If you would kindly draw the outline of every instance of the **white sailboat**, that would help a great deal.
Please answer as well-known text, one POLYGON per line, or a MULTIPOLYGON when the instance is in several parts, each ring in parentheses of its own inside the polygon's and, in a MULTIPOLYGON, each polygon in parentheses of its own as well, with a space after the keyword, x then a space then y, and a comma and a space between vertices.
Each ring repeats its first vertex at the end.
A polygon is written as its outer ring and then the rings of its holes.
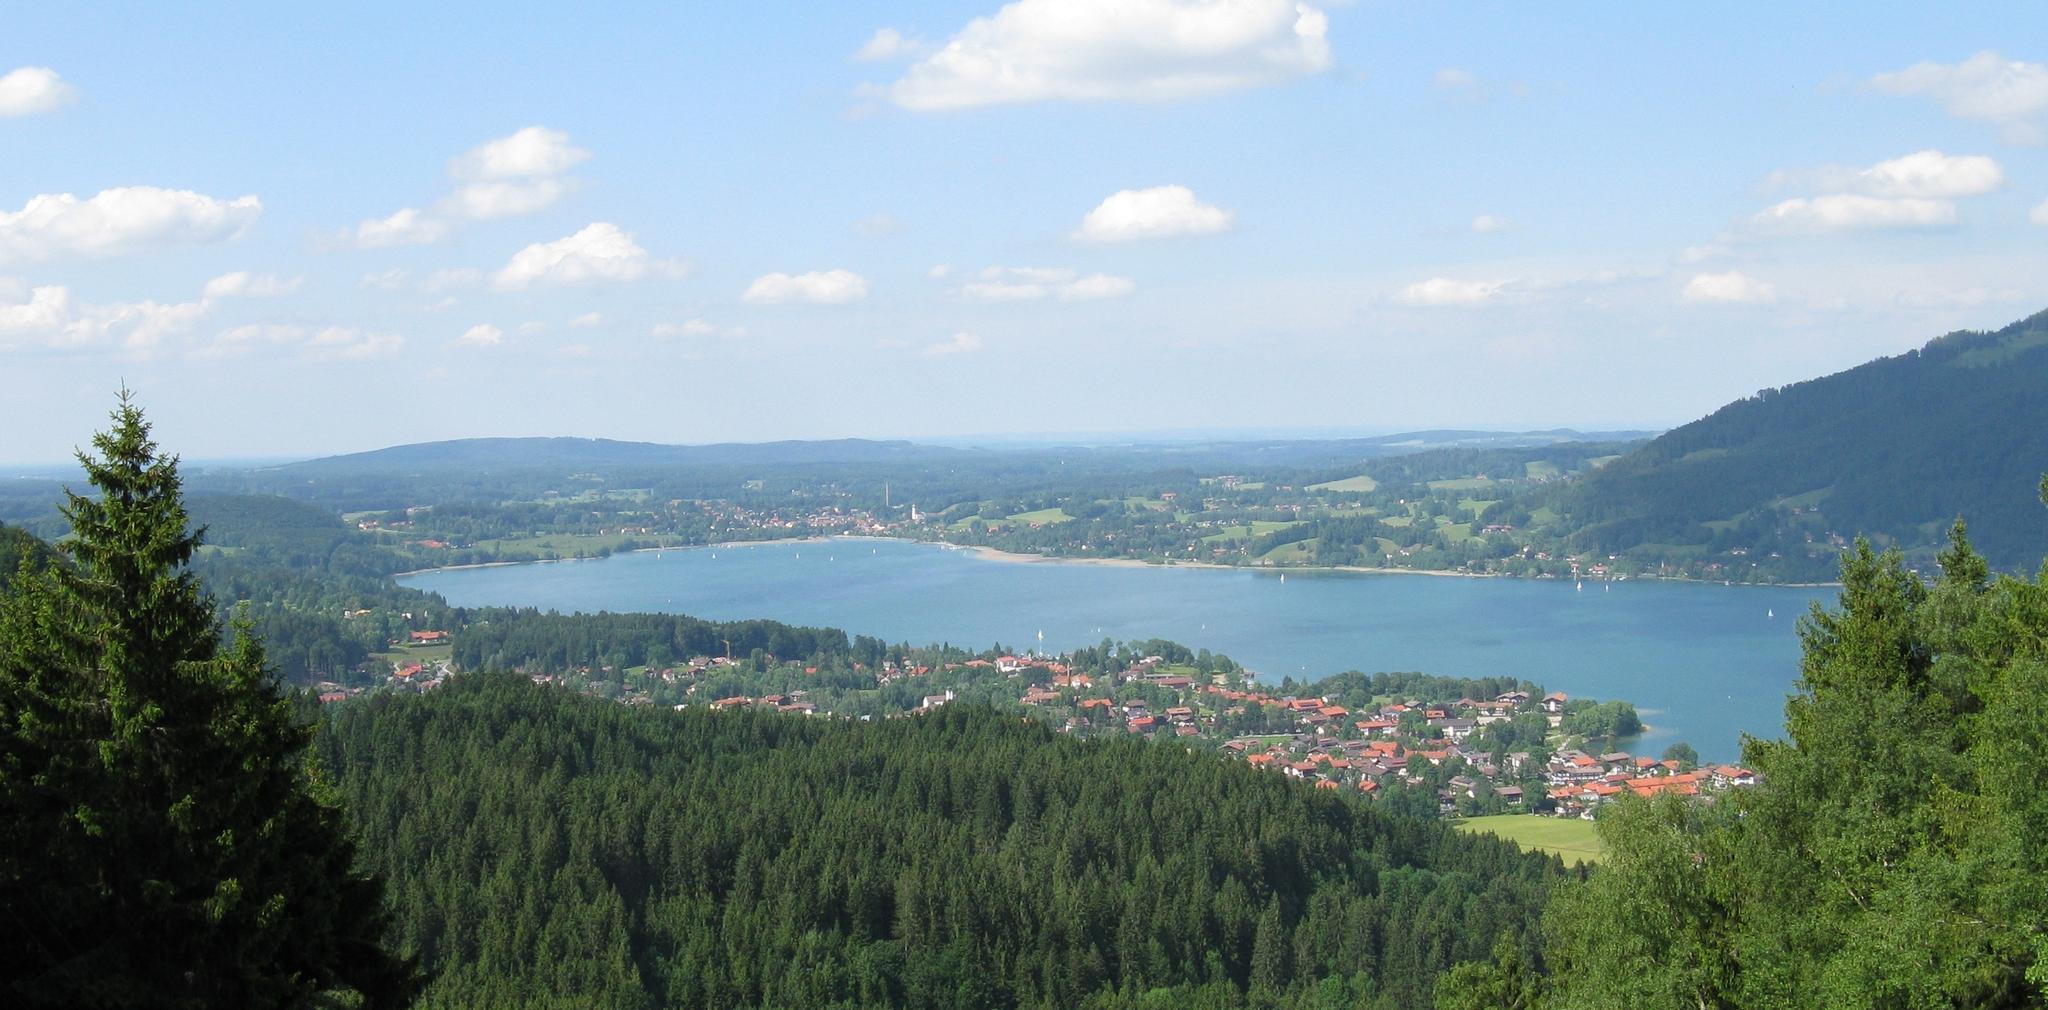
POLYGON ((1584 582, 1580 581, 1575 584, 1575 590, 1582 592, 1583 590, 1583 583, 1584 582))
POLYGON ((1773 609, 1767 609, 1767 619, 1775 619, 1775 614, 1773 609))

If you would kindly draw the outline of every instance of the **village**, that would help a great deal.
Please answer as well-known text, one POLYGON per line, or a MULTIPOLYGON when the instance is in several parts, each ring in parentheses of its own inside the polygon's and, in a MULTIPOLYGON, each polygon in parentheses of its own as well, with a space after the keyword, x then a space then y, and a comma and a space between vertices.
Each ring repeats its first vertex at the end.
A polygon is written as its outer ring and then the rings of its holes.
MULTIPOLYGON (((1311 684, 1262 689, 1258 674, 1236 668, 1208 670, 1158 654, 974 654, 911 650, 873 664, 779 660, 771 656, 697 656, 659 669, 594 667, 525 671, 536 683, 552 683, 630 705, 773 711, 791 715, 864 719, 913 717, 960 702, 1011 708, 1073 737, 1121 736, 1174 742, 1331 790, 1349 790, 1377 800, 1393 797, 1412 812, 1451 817, 1521 813, 1591 820, 1602 805, 1624 796, 1675 795, 1709 801, 1725 790, 1753 785, 1757 775, 1742 766, 1700 763, 1689 746, 1678 745, 1660 757, 1639 756, 1613 746, 1614 737, 1587 734, 1584 713, 1626 703, 1600 705, 1523 684, 1498 692, 1468 690, 1496 682, 1406 675, 1342 675, 1311 684)), ((448 656, 450 632, 411 631, 375 691, 430 691, 460 671, 448 656)), ((364 690, 321 684, 321 702, 344 701, 364 690)))

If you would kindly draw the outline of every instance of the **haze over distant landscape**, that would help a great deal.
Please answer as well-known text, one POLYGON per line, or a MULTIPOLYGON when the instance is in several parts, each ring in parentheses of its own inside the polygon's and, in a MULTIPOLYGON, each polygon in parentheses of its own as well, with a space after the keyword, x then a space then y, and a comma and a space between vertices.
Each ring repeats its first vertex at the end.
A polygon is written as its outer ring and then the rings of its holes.
POLYGON ((1254 2, 1218 7, 1027 0, 873 8, 704 5, 593 18, 569 9, 481 19, 463 11, 137 10, 37 4, 8 13, 0 63, 0 354, 11 381, 0 411, 0 463, 63 459, 123 382, 145 395, 162 437, 190 457, 297 457, 475 435, 568 434, 679 443, 852 436, 941 440, 992 432, 1485 428, 1665 429, 1759 389, 1837 371, 1959 328, 1995 329, 2048 303, 2048 67, 2017 41, 2048 37, 2039 5, 1973 4, 1929 16, 1857 5, 1600 12, 1597 26, 1536 9, 1254 2))

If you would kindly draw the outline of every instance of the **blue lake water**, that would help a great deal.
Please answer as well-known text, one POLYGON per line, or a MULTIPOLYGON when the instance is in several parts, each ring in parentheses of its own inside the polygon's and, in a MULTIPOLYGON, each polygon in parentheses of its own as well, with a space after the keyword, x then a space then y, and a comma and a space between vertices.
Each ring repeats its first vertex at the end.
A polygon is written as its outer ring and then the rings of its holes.
POLYGON ((1651 755, 1683 739, 1712 761, 1736 758, 1741 734, 1777 736, 1798 665, 1797 619, 1815 599, 1832 605, 1836 590, 1631 581, 1615 583, 1482 579, 1294 571, 1111 566, 1003 561, 931 544, 842 539, 626 554, 603 560, 435 571, 400 578, 407 585, 441 594, 458 606, 511 605, 566 611, 658 611, 715 619, 768 618, 795 624, 829 626, 894 641, 1022 648, 1065 649, 1102 640, 1163 638, 1229 655, 1274 684, 1283 676, 1312 679, 1343 671, 1415 670, 1454 676, 1511 675, 1579 696, 1633 700, 1651 728, 1633 747, 1651 755))

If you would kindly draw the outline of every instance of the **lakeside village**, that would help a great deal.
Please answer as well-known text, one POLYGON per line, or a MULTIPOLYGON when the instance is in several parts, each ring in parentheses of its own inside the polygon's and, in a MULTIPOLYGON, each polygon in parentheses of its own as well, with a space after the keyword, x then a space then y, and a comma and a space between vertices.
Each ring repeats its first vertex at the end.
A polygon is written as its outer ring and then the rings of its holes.
MULTIPOLYGON (((534 679, 631 705, 774 711, 799 717, 912 718, 950 704, 983 704, 1018 712, 1074 737, 1116 735, 1177 743, 1332 790, 1352 790, 1415 814, 1451 817, 1515 813, 1592 819, 1601 805, 1626 795, 1674 794, 1710 802, 1722 791, 1755 784, 1756 774, 1738 765, 1700 764, 1690 745, 1676 744, 1660 757, 1636 756, 1613 745, 1641 731, 1633 706, 1624 701, 1593 702, 1507 678, 1459 679, 1408 673, 1342 674, 1314 683, 1260 689, 1257 675, 1221 657, 1160 641, 1104 645, 1055 656, 880 646, 872 640, 856 640, 870 645, 869 663, 846 658, 783 662, 758 650, 746 657, 701 656, 659 667, 509 665, 534 679)), ((437 654, 437 658, 399 659, 376 691, 429 691, 459 673, 448 631, 414 631, 403 646, 437 654)), ((364 692, 322 683, 320 701, 339 702, 364 692)))
MULTIPOLYGON (((1352 567, 1598 581, 1670 578, 1749 582, 1784 581, 1786 558, 1725 533, 1701 549, 1606 554, 1569 548, 1548 513, 1509 513, 1511 484, 1476 478, 1374 493, 1326 491, 1245 482, 1228 475, 1202 478, 1196 490, 1155 489, 1145 496, 1077 504, 1071 499, 958 502, 934 513, 911 503, 864 508, 836 489, 799 489, 783 502, 682 499, 652 503, 631 492, 608 492, 589 501, 560 499, 496 516, 422 506, 352 517, 358 531, 378 536, 422 567, 605 556, 618 551, 841 536, 897 538, 1072 559, 1111 559, 1269 568, 1352 567)), ((1795 504, 1770 521, 1796 533, 1802 555, 1828 566, 1849 541, 1795 504)))

